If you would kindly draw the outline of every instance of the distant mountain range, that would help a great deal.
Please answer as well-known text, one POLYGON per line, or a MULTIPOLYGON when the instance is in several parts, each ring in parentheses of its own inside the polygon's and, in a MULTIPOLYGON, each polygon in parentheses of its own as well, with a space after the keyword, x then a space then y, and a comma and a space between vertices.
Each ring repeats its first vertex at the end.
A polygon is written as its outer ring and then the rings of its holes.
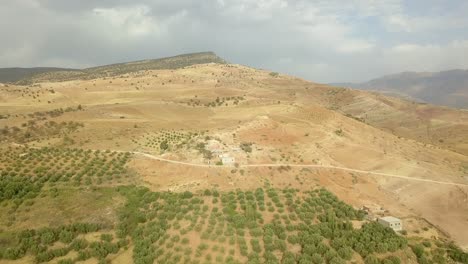
POLYGON ((458 108, 468 109, 468 70, 450 70, 439 72, 406 72, 390 75, 375 79, 362 83, 332 83, 329 85, 375 91, 395 96, 410 98, 416 101, 458 108))
POLYGON ((22 68, 14 67, 16 68, 0 68, 0 82, 6 83, 15 82, 16 82, 22 79, 30 77, 34 75, 39 74, 51 72, 64 71, 76 71, 78 70, 65 68, 47 67, 22 68))
POLYGON ((199 52, 157 59, 153 59, 114 64, 82 69, 53 68, 51 67, 27 68, 0 68, 0 82, 7 83, 15 83, 23 85, 45 80, 56 81, 61 81, 81 79, 89 79, 114 76, 122 74, 146 70, 176 69, 198 64, 211 63, 227 63, 213 52, 199 52))

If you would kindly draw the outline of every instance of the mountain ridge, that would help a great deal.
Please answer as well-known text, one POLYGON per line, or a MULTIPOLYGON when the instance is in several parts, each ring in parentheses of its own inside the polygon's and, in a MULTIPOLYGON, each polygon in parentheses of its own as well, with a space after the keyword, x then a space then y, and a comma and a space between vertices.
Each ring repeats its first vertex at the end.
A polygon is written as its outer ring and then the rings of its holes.
POLYGON ((330 85, 364 90, 368 90, 400 96, 406 98, 411 98, 416 101, 458 108, 468 108, 468 70, 460 69, 453 69, 439 72, 416 72, 408 71, 384 76, 360 83, 330 83, 330 85))
POLYGON ((211 63, 215 63, 226 64, 225 60, 218 56, 214 52, 208 51, 206 52, 188 53, 179 55, 154 59, 149 59, 109 64, 79 69, 52 67, 21 68, 17 67, 7 68, 0 68, 0 82, 7 83, 16 83, 22 85, 26 85, 41 81, 62 81, 78 79, 89 79, 114 76, 144 70, 176 69, 198 64, 211 63))
POLYGON ((29 67, 31 68, 23 67, 7 67, 5 68, 0 68, 0 82, 8 83, 12 82, 16 82, 22 79, 27 78, 34 75, 43 73, 47 72, 64 71, 76 71, 77 69, 68 68, 52 67, 29 67))

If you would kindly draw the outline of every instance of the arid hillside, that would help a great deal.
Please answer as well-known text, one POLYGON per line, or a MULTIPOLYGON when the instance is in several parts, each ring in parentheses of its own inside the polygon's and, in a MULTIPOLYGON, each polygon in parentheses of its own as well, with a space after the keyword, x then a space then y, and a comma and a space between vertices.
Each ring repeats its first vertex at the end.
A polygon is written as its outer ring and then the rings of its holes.
POLYGON ((427 104, 422 104, 394 97, 385 96, 377 93, 361 92, 348 89, 343 89, 338 91, 332 98, 326 106, 336 110, 347 116, 363 122, 397 136, 415 140, 427 144, 451 150, 466 155, 468 154, 468 147, 465 135, 468 133, 468 127, 467 123, 468 111, 436 106, 427 104))
MULTIPOLYGON (((45 75, 29 85, 3 85, 0 89, 0 140, 3 149, 29 147, 34 150, 49 147, 129 154, 125 156, 126 168, 132 173, 130 178, 111 177, 98 183, 106 187, 131 184, 143 185, 153 192, 202 192, 207 189, 216 189, 222 192, 241 190, 254 190, 267 184, 274 188, 293 188, 303 192, 311 189, 324 187, 355 208, 369 208, 369 216, 392 215, 405 220, 409 240, 434 239, 454 240, 461 247, 468 248, 468 151, 468 112, 417 103, 374 93, 321 85, 293 77, 232 64, 207 63, 172 69, 130 71, 126 73, 118 72, 105 76, 76 79, 48 80, 45 75)), ((113 193, 101 199, 120 201, 121 197, 113 193)), ((109 213, 104 220, 112 221, 114 213, 109 213)), ((415 257, 408 258, 406 263, 415 263, 415 257)), ((356 256, 355 261, 362 264, 364 259, 356 256)), ((88 184, 97 184, 91 178, 88 184)), ((68 158, 60 163, 68 164, 68 158)), ((84 184, 86 177, 78 181, 84 184)))

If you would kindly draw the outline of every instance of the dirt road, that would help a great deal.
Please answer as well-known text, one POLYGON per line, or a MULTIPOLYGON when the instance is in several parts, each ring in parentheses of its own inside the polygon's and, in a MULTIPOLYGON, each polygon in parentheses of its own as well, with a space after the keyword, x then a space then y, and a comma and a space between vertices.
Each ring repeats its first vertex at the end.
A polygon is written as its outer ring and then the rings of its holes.
MULTIPOLYGON (((310 164, 245 164, 243 165, 239 165, 240 168, 259 167, 294 167, 313 168, 320 169, 339 170, 359 173, 359 174, 380 176, 396 178, 408 180, 417 181, 435 184, 439 184, 456 186, 463 187, 468 187, 468 184, 452 182, 440 181, 433 180, 406 176, 379 172, 361 170, 343 167, 322 165, 310 164)), ((145 156, 144 157, 165 162, 182 165, 189 166, 201 167, 210 168, 224 168, 227 166, 210 165, 185 162, 172 160, 159 157, 147 153, 139 152, 130 152, 137 155, 145 156)))

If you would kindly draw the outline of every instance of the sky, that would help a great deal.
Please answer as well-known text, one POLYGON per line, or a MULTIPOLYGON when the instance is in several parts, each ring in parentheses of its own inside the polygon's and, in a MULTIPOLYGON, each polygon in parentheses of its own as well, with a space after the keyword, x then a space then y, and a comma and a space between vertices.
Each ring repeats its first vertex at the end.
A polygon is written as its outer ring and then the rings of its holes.
POLYGON ((356 82, 404 71, 438 71, 468 67, 468 1, 464 0, 239 0, 166 0, 0 0, 0 67, 26 67, 49 66, 80 68, 121 62, 164 57, 193 52, 212 51, 229 62, 289 74, 317 82, 356 82))

